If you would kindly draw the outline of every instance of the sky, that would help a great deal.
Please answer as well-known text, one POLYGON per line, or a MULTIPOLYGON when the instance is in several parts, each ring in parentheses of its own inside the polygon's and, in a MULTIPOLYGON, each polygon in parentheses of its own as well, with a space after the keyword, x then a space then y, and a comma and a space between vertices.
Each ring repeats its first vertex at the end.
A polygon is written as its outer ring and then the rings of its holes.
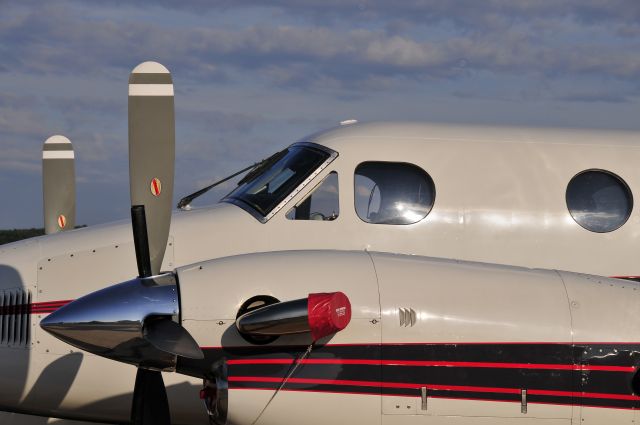
MULTIPOLYGON (((148 0, 54 1, 0 1, 0 228, 42 227, 41 150, 44 140, 54 134, 63 134, 73 142, 76 154, 78 224, 91 225, 129 217, 127 138, 127 77, 136 64, 149 60, 160 61, 171 70, 175 86, 176 128, 176 200, 272 153, 309 134, 333 126, 348 118, 363 121, 418 121, 475 124, 625 129, 640 130, 640 2, 636 0, 272 0, 148 0)), ((232 188, 228 185, 194 202, 194 206, 210 204, 232 188)))

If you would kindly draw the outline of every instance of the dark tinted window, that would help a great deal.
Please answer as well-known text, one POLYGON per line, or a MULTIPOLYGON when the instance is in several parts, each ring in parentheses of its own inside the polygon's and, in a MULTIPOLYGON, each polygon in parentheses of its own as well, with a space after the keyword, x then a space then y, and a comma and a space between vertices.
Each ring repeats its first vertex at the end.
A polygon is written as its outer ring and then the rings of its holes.
POLYGON ((250 207, 265 216, 274 208, 292 191, 298 186, 315 170, 325 161, 329 158, 329 154, 320 150, 307 147, 293 146, 272 156, 261 165, 247 174, 239 183, 238 187, 224 199, 229 200, 234 200, 250 207))
POLYGON ((432 179, 425 171, 414 165, 406 163, 378 162, 364 162, 357 167, 355 173, 355 205, 358 216, 365 222, 379 224, 410 224, 418 222, 428 215, 434 203, 435 197, 435 187, 432 179))
POLYGON ((597 170, 589 170, 576 175, 568 184, 566 195, 566 200, 569 211, 576 222, 585 229, 595 232, 609 232, 615 230, 624 224, 630 216, 633 206, 632 195, 629 188, 621 178, 609 172, 597 170))

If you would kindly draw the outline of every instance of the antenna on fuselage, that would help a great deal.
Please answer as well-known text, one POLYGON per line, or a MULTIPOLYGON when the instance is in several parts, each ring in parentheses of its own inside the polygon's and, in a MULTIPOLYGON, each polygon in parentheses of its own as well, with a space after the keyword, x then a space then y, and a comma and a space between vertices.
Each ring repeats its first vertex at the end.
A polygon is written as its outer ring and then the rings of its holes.
POLYGON ((45 234, 51 234, 75 228, 76 214, 76 198, 74 154, 73 147, 68 138, 60 135, 54 135, 47 139, 43 145, 42 158, 43 198, 43 210, 45 234))

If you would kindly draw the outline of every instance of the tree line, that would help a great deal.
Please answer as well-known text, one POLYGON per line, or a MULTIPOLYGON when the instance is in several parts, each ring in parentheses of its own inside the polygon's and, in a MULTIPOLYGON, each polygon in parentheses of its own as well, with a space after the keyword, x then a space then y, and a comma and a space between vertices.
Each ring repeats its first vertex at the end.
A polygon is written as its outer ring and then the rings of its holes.
MULTIPOLYGON (((0 230, 0 245, 1 245, 33 237, 40 236, 44 235, 44 228, 29 228, 27 229, 12 229, 0 230)), ((86 227, 86 225, 80 225, 75 227, 76 229, 86 227)))
POLYGON ((44 235, 44 228, 31 228, 29 229, 20 229, 0 230, 0 245, 16 241, 33 237, 38 236, 44 235))

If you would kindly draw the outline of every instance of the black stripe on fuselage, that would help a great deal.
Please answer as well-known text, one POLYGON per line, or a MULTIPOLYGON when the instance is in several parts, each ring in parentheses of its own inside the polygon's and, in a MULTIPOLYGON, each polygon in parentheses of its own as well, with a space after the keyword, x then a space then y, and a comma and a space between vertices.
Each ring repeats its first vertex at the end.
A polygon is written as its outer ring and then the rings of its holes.
MULTIPOLYGON (((295 372, 295 377, 302 378, 325 378, 349 380, 360 380, 381 382, 398 382, 410 384, 454 385, 477 386, 486 386, 510 388, 518 382, 517 388, 542 389, 546 390, 573 391, 572 371, 484 368, 450 367, 424 367, 357 365, 329 365, 305 364, 295 372)), ((261 364, 251 365, 243 364, 239 365, 233 364, 230 368, 230 374, 237 376, 286 376, 290 366, 286 365, 265 365, 261 364)))
POLYGON ((573 360, 575 348, 569 345, 557 344, 420 344, 392 345, 382 345, 382 359, 431 360, 476 362, 501 362, 524 363, 570 364, 573 360))
MULTIPOLYGON (((616 408, 639 408, 640 403, 634 395, 631 383, 640 362, 640 344, 585 343, 573 344, 546 343, 484 344, 412 344, 328 345, 315 347, 309 358, 310 362, 299 366, 291 378, 309 380, 313 383, 287 383, 285 389, 296 391, 318 391, 397 395, 418 397, 420 385, 449 389, 429 389, 430 397, 520 402, 520 388, 530 391, 526 398, 532 403, 571 404, 616 408), (377 386, 356 384, 363 381, 381 383, 377 386), (322 383, 328 381, 341 382, 337 384, 322 383), (355 381, 354 385, 344 385, 350 381, 355 381), (415 366, 410 362, 424 362, 415 366), (455 389, 469 387, 462 392, 455 389), (322 359, 333 363, 323 364, 322 359)), ((259 378, 284 378, 291 370, 293 360, 299 358, 308 347, 262 346, 204 348, 205 359, 201 361, 180 360, 178 367, 180 372, 204 377, 212 364, 223 358, 229 361, 229 376, 249 379, 256 376, 257 381, 230 381, 230 388, 252 388, 275 389, 281 382, 261 382, 259 378), (282 363, 269 364, 267 360, 275 360, 282 363)))

